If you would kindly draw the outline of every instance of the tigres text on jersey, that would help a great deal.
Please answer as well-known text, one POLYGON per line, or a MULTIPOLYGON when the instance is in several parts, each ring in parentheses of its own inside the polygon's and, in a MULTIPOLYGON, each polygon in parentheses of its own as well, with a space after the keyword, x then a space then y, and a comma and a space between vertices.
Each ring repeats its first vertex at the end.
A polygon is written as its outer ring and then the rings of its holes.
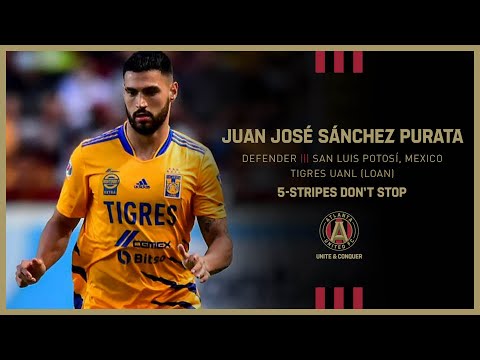
POLYGON ((101 135, 84 141, 74 150, 67 167, 65 179, 56 209, 67 218, 85 218, 72 255, 72 271, 74 286, 74 308, 199 308, 201 303, 194 275, 183 267, 177 245, 182 243, 188 252, 191 231, 196 217, 224 218, 226 215, 218 168, 210 151, 205 146, 181 133, 170 129, 167 139, 150 161, 137 158, 126 134, 126 123, 101 135))

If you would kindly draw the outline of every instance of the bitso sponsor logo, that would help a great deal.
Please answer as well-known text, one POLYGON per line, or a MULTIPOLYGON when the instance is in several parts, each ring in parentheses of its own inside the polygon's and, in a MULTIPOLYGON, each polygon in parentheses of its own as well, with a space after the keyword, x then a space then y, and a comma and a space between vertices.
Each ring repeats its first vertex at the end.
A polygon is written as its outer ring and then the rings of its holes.
POLYGON ((134 231, 126 230, 121 236, 115 244, 115 246, 120 248, 117 252, 117 258, 120 263, 124 265, 128 265, 132 262, 138 264, 156 264, 164 261, 167 257, 165 254, 157 255, 150 253, 131 251, 138 249, 151 249, 156 250, 160 249, 162 250, 171 248, 171 241, 150 241, 135 239, 139 231, 137 230, 134 231), (132 246, 128 245, 132 244, 132 246))
POLYGON ((320 225, 319 232, 320 237, 325 246, 334 251, 344 251, 351 248, 357 241, 359 234, 359 227, 357 222, 351 214, 343 211, 334 211, 327 215, 322 221, 320 225))
POLYGON ((126 265, 130 263, 131 261, 131 256, 128 251, 124 250, 121 250, 117 252, 117 257, 119 262, 122 264, 126 265))

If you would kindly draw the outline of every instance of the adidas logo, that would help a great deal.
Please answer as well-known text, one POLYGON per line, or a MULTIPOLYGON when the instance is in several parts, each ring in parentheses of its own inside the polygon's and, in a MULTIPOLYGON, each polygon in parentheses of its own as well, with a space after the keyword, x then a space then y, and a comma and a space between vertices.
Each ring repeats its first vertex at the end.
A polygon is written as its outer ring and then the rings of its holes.
POLYGON ((148 185, 148 184, 144 178, 143 179, 136 183, 134 187, 136 189, 150 189, 150 185, 148 185))

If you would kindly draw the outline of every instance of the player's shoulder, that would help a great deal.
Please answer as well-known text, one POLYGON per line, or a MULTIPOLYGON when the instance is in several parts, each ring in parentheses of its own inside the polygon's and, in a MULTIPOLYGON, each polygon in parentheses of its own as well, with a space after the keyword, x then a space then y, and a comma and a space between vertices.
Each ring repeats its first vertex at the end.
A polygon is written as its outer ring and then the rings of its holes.
POLYGON ((120 137, 120 130, 123 125, 121 125, 117 126, 117 127, 102 133, 100 135, 85 139, 79 144, 82 149, 87 148, 92 148, 90 147, 96 148, 99 144, 103 144, 108 143, 117 139, 120 137))
POLYGON ((198 141, 188 136, 181 132, 172 129, 172 142, 191 151, 201 153, 199 154, 205 155, 210 150, 205 145, 198 141))

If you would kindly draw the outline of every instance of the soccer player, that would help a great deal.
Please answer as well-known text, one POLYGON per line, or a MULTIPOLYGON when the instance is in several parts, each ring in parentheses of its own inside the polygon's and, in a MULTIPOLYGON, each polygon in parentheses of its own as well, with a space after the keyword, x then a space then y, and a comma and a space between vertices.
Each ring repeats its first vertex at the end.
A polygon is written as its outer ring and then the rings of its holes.
POLYGON ((55 211, 43 230, 36 257, 30 260, 24 260, 17 266, 16 279, 19 286, 24 287, 38 282, 42 276, 65 252, 71 233, 82 217, 84 221, 72 255, 72 268, 75 308, 199 308, 201 304, 200 295, 195 283, 195 278, 202 282, 229 266, 232 260, 233 246, 227 230, 226 213, 218 168, 209 149, 185 135, 170 128, 169 119, 172 103, 178 95, 178 83, 174 81, 171 60, 162 52, 136 52, 127 59, 123 67, 125 104, 128 122, 101 135, 84 141, 73 151, 66 170, 66 176, 55 211), (208 249, 203 256, 189 253, 190 235, 196 217, 208 249))

